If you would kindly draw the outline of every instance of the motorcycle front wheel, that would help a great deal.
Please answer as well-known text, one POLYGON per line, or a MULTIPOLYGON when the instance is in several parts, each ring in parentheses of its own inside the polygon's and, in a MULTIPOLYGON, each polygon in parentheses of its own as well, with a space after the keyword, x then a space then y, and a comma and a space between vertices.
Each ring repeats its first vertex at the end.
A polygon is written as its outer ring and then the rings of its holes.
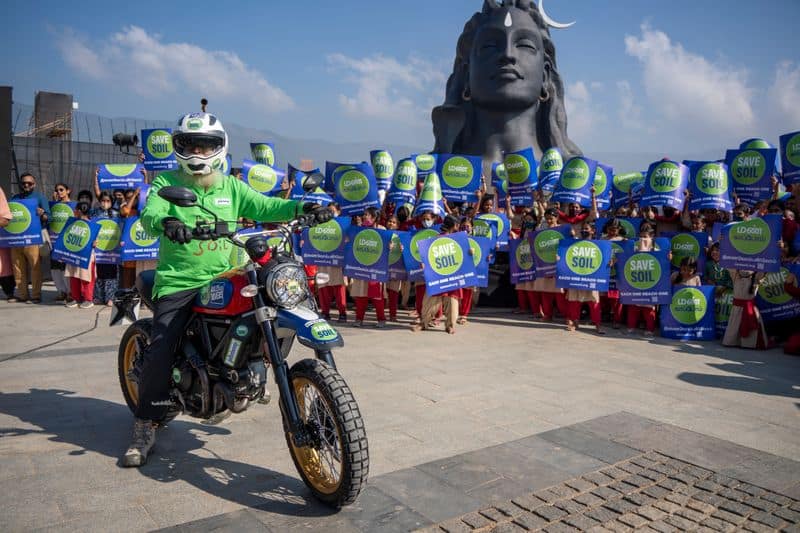
POLYGON ((296 447, 284 420, 286 439, 294 463, 302 479, 320 501, 337 508, 351 504, 355 501, 367 479, 369 467, 368 443, 362 417, 356 402, 348 386, 335 369, 320 360, 306 359, 294 364, 289 373, 290 383, 296 397, 300 416, 314 436, 314 443, 308 446, 296 447))

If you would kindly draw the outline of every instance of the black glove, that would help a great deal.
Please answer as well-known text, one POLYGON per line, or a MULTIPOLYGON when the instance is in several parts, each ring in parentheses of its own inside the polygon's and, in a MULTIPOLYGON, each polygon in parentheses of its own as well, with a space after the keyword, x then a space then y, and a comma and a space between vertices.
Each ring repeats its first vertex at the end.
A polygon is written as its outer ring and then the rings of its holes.
POLYGON ((314 203, 304 203, 302 209, 303 213, 307 215, 313 215, 317 223, 324 223, 330 221, 334 216, 332 211, 327 207, 314 203))
POLYGON ((189 243, 192 239, 192 233, 191 229, 178 219, 174 217, 167 217, 162 220, 165 236, 170 240, 177 243, 184 244, 189 243))

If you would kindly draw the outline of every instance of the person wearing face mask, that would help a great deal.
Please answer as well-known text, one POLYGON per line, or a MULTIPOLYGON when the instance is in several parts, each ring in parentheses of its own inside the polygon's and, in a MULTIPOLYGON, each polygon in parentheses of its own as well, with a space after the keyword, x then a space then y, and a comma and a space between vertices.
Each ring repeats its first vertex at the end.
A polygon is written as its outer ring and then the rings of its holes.
MULTIPOLYGON (((541 306, 543 322, 552 322, 553 318, 553 300, 555 300, 559 313, 566 318, 568 312, 567 303, 563 289, 557 288, 555 275, 546 277, 537 277, 534 283, 533 287, 538 296, 538 300, 541 306)), ((548 208, 545 212, 544 219, 546 228, 555 228, 560 226, 559 221, 559 211, 554 208, 548 208)))
MULTIPOLYGON (((539 294, 536 290, 535 285, 535 281, 524 281, 516 284, 515 287, 519 308, 522 314, 528 309, 535 320, 541 317, 541 304, 539 294)), ((535 231, 537 225, 536 214, 531 210, 526 210, 518 220, 515 230, 520 239, 526 239, 529 232, 535 231)))
MULTIPOLYGON (((386 325, 386 321, 384 301, 384 288, 383 284, 379 282, 356 279, 352 279, 350 287, 350 295, 355 300, 356 308, 355 327, 363 327, 365 315, 370 302, 372 303, 375 309, 377 321, 375 328, 384 328, 386 325)), ((370 227, 378 229, 386 229, 378 223, 379 211, 373 207, 366 209, 361 219, 359 226, 364 227, 370 227)))
MULTIPOLYGON (((424 281, 417 281, 415 284, 415 308, 416 316, 413 323, 415 324, 420 323, 422 312, 422 306, 425 294, 425 285, 424 281)), ((426 211, 420 214, 414 226, 417 230, 424 229, 429 229, 434 226, 438 218, 432 211, 426 211)))
MULTIPOLYGON (((613 329, 619 329, 623 315, 625 306, 621 304, 619 290, 613 289, 609 289, 607 292, 601 295, 601 309, 606 309, 610 310, 613 329)), ((613 218, 607 222, 605 226, 601 231, 601 238, 607 240, 614 242, 620 242, 626 240, 626 236, 625 229, 617 218, 613 218)))

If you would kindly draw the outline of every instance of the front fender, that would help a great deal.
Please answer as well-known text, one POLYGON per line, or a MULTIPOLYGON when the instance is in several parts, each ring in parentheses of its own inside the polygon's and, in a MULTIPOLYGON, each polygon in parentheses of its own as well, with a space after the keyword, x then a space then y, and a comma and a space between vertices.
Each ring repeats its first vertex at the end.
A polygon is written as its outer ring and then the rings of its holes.
POLYGON ((315 312, 302 306, 292 309, 279 309, 277 313, 277 327, 294 330, 300 343, 315 350, 329 350, 344 346, 343 339, 337 330, 315 312))

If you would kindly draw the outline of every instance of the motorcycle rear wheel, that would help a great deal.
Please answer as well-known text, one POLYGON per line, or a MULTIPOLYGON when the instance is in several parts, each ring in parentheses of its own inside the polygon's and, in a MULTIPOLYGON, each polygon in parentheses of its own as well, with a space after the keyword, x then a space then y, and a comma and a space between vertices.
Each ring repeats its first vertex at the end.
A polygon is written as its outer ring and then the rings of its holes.
POLYGON ((145 346, 149 343, 152 327, 152 319, 147 318, 138 320, 127 328, 120 342, 118 356, 118 376, 124 399, 130 410, 135 413, 138 406, 138 384, 133 380, 128 375, 133 369, 138 357, 140 357, 139 350, 140 346, 145 346))
POLYGON ((362 417, 356 402, 348 386, 335 369, 320 360, 306 359, 296 363, 290 370, 290 383, 297 399, 298 409, 304 422, 314 424, 319 428, 319 445, 296 447, 284 421, 286 440, 294 463, 301 477, 317 499, 337 509, 355 502, 367 479, 369 467, 368 443, 362 417))
MULTIPOLYGON (((149 344, 152 330, 152 318, 139 319, 127 328, 120 342, 118 354, 118 376, 123 396, 131 412, 135 414, 138 406, 139 397, 138 392, 138 384, 128 376, 129 372, 134 368, 137 358, 141 356, 139 349, 149 344)), ((175 418, 180 413, 170 409, 163 421, 158 421, 160 425, 164 425, 175 418)))

